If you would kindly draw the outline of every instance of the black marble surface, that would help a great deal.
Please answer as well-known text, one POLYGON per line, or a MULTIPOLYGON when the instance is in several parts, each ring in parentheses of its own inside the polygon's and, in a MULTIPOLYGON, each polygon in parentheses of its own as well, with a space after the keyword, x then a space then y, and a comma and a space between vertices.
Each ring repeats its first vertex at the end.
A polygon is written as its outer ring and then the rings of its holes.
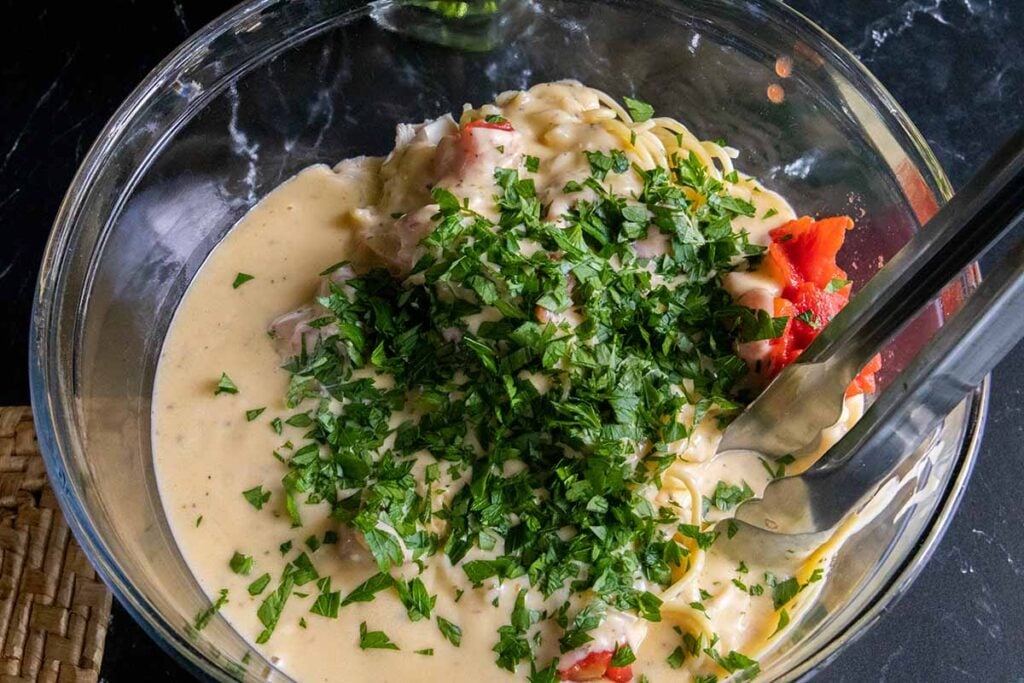
MULTIPOLYGON (((31 297, 38 263, 55 212, 76 167, 105 121, 135 84, 179 42, 233 3, 221 0, 106 0, 96 3, 31 2, 4 0, 0 47, 0 404, 27 403, 26 344, 31 297)), ((842 653, 817 679, 828 681, 1024 681, 1024 531, 1020 489, 1024 435, 1024 348, 1019 348, 994 372, 990 413, 980 460, 960 509, 936 553, 912 588, 870 631, 842 653)), ((1024 1, 1012 0, 791 0, 790 4, 813 19, 856 53, 890 90, 926 136, 957 188, 970 176, 992 148, 1024 122, 1024 1)), ((188 678, 116 605, 102 674, 107 681, 168 681, 188 678)))

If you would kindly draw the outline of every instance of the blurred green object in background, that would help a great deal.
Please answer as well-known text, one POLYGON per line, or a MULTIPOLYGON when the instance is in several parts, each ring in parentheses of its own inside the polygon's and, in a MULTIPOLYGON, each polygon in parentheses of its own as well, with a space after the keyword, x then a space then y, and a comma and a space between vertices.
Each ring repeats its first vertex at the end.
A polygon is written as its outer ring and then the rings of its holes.
POLYGON ((475 16, 496 14, 501 4, 501 0, 470 0, 466 1, 456 0, 406 0, 402 4, 415 7, 420 7, 437 13, 446 18, 462 18, 475 16))
POLYGON ((381 0, 374 8, 372 15, 379 24, 387 29, 426 41, 463 50, 478 51, 488 51, 502 43, 504 38, 511 32, 529 3, 525 0, 381 0))

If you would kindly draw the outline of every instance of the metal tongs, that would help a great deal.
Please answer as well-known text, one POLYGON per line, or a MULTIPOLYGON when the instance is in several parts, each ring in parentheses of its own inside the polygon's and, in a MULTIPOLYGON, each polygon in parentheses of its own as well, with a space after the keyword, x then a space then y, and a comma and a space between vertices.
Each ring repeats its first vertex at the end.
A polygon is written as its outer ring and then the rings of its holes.
POLYGON ((718 452, 738 450, 754 451, 771 460, 815 445, 823 432, 841 417, 846 388, 873 356, 968 267, 999 242, 1005 242, 1004 257, 962 307, 936 333, 906 368, 897 375, 851 430, 803 474, 770 482, 763 497, 738 507, 737 519, 777 534, 819 533, 832 529, 894 471, 1011 349, 1024 337, 1024 231, 1013 231, 1024 216, 1024 131, 1020 131, 995 154, 980 172, 897 253, 829 324, 795 363, 787 367, 725 431, 718 452))

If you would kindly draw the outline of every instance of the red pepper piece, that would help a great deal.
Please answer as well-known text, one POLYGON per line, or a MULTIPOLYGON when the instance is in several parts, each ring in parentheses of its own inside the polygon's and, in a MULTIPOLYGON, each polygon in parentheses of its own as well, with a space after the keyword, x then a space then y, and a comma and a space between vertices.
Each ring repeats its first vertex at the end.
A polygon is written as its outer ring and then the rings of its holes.
POLYGON ((780 336, 770 341, 770 366, 767 370, 768 377, 773 377, 796 357, 792 355, 795 351, 793 332, 793 320, 796 314, 795 308, 791 302, 778 296, 774 301, 773 317, 788 317, 787 322, 783 332, 780 336))
POLYGON ((604 677, 616 683, 628 683, 632 680, 633 676, 632 670, 630 666, 618 667, 610 667, 605 672, 604 677))
POLYGON ((807 217, 797 219, 771 231, 772 243, 769 247, 769 259, 787 290, 805 282, 812 282, 823 289, 835 278, 845 279, 845 272, 836 265, 836 257, 844 242, 845 232, 853 227, 852 219, 843 216, 814 221, 807 217))
POLYGON ((597 680, 603 677, 608 668, 613 655, 613 651, 602 651, 600 652, 592 652, 572 666, 559 672, 559 676, 562 680, 573 681, 584 681, 597 680))
POLYGON ((792 302, 796 312, 792 319, 793 327, 792 332, 796 346, 800 348, 806 348, 816 337, 822 328, 830 322, 835 316, 848 302, 848 297, 841 292, 827 292, 811 282, 807 282, 797 287, 792 298, 792 302))
POLYGON ((858 394, 867 393, 873 393, 876 389, 876 382, 875 373, 881 369, 882 363, 880 355, 876 354, 849 386, 846 393, 847 398, 858 394))
POLYGON ((768 257, 765 263, 772 277, 783 284, 783 292, 788 293, 803 283, 803 277, 796 269, 786 250, 780 242, 772 241, 768 247, 768 257))

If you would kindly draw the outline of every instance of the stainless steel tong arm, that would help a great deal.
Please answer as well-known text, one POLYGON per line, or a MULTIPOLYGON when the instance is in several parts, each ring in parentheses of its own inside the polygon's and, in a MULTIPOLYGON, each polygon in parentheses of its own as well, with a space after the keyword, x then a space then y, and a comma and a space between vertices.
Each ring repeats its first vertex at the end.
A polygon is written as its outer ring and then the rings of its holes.
MULTIPOLYGON (((841 414, 846 387, 884 344, 894 336, 962 272, 1017 225, 1024 210, 1024 130, 1012 138, 959 193, 928 222, 820 333, 810 347, 769 385, 726 430, 718 450, 753 450, 769 457, 780 457, 813 444, 823 430, 837 421, 841 414)), ((986 291, 990 297, 1009 296, 1008 283, 997 279, 1019 277, 1012 263, 991 274, 996 282, 971 296, 972 302, 986 291)), ((976 313, 974 321, 981 325, 1021 327, 1024 323, 1015 308, 1007 307, 1002 317, 993 320, 976 313)), ((995 364, 995 348, 984 344, 985 334, 972 336, 977 356, 988 368, 995 364)), ((970 349, 960 349, 946 339, 946 352, 971 355, 970 349)), ((930 367, 922 367, 920 372, 937 371, 938 358, 932 358, 930 367)), ((909 383, 903 374, 892 383, 897 389, 909 383)), ((973 308, 987 305, 983 295, 980 301, 967 304, 973 308)))

